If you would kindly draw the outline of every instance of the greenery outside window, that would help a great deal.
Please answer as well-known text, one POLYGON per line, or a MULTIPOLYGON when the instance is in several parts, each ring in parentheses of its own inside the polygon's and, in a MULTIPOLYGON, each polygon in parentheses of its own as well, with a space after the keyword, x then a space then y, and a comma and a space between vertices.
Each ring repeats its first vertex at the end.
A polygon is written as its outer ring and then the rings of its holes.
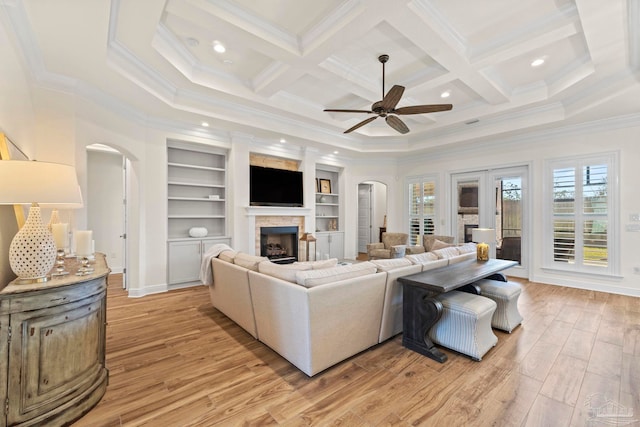
POLYGON ((434 234, 437 221, 437 181, 435 177, 417 177, 408 180, 409 220, 409 244, 414 245, 423 243, 418 241, 418 236, 426 234, 434 234))
POLYGON ((617 160, 614 154, 548 161, 547 175, 548 183, 545 187, 550 193, 547 197, 549 209, 546 227, 545 263, 547 267, 588 273, 617 274, 619 261, 616 256, 616 249, 612 243, 617 227, 615 219, 617 208, 617 160))

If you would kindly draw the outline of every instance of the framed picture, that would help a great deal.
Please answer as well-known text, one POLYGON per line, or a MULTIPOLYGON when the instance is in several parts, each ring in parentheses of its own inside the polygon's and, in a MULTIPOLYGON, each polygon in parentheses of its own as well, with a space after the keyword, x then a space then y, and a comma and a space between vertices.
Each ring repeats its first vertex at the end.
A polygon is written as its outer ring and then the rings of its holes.
POLYGON ((320 184, 320 192, 323 193, 332 193, 331 188, 331 181, 328 179, 321 179, 319 180, 320 184))
MULTIPOLYGON (((28 157, 21 151, 19 147, 15 144, 4 134, 0 132, 0 160, 28 160, 28 157)), ((24 209, 22 205, 14 205, 14 209, 18 230, 24 225, 25 217, 24 209)))

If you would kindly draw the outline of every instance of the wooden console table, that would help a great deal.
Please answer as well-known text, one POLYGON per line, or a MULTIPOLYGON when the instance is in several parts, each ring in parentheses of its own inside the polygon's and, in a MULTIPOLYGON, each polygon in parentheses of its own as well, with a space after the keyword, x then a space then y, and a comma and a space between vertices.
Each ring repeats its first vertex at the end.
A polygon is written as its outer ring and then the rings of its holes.
POLYGON ((447 356, 438 349, 428 337, 428 333, 432 326, 440 319, 442 312, 442 304, 435 298, 437 294, 463 288, 481 279, 490 277, 499 280, 505 281, 507 279, 499 272, 518 264, 517 262, 497 259, 491 259, 486 261, 469 260, 443 267, 398 278, 399 282, 403 285, 403 346, 442 363, 447 360, 447 356))
POLYGON ((106 279, 110 271, 102 254, 96 254, 93 273, 80 277, 74 274, 79 266, 75 260, 68 259, 66 265, 69 275, 53 278, 45 283, 18 285, 12 282, 0 291, 0 399, 5 409, 0 419, 0 426, 27 425, 68 425, 82 416, 98 403, 106 391, 108 374, 105 364, 106 322, 106 279))

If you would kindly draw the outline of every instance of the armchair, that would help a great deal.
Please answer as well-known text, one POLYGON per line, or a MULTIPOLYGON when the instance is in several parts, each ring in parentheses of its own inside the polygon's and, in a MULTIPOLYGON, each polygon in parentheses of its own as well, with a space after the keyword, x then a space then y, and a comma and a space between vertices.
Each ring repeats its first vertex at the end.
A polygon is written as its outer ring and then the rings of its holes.
POLYGON ((400 258, 404 257, 409 234, 403 233, 396 233, 382 232, 382 243, 373 243, 367 244, 367 252, 369 260, 384 258, 400 258))

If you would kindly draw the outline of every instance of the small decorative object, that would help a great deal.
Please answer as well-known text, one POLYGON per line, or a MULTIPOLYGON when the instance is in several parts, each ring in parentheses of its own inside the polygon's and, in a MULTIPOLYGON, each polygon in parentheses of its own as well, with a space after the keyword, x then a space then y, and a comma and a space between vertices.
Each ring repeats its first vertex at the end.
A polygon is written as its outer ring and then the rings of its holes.
POLYGON ((57 255, 55 263, 56 265, 56 269, 52 276, 60 276, 64 275, 69 274, 65 269, 65 253, 67 248, 68 236, 68 223, 58 223, 60 222, 50 224, 56 248, 57 248, 57 255))
POLYGON ((472 240, 477 243, 477 261, 487 261, 490 257, 490 244, 495 244, 495 230, 487 228, 474 228, 472 231, 472 240))
POLYGON ((74 235, 75 236, 75 240, 76 254, 80 257, 89 257, 92 253, 92 230, 77 230, 74 235))
POLYGON ((383 228, 385 228, 386 230, 387 226, 387 216, 385 213, 383 221, 383 228))
POLYGON ((56 248, 53 237, 48 229, 42 222, 40 208, 38 205, 34 204, 30 208, 27 220, 24 225, 12 240, 10 247, 9 256, 10 265, 13 272, 19 277, 19 283, 31 283, 45 281, 48 274, 54 265, 56 257, 56 248))
POLYGON ((319 200, 320 203, 327 203, 327 197, 325 196, 321 196, 319 200))
POLYGON ((214 195, 212 194, 207 197, 211 200, 219 200, 220 196, 218 195, 214 195))
MULTIPOLYGON (((315 242, 316 242, 317 239, 310 233, 305 232, 300 239, 300 241, 304 241, 306 244, 306 257, 305 261, 310 261, 309 256, 310 258, 310 243, 315 242)), ((316 251, 316 253, 316 260, 318 256, 316 251)))
POLYGON ((50 231, 54 231, 52 229, 52 225, 60 222, 59 214, 57 209, 53 209, 51 213, 50 220, 48 227, 50 231))
POLYGON ((204 227, 191 227, 189 230, 189 235, 190 237, 199 238, 206 237, 208 233, 208 230, 204 227))
POLYGON ((328 179, 320 179, 320 192, 323 193, 329 194, 332 193, 331 186, 331 181, 328 179))

